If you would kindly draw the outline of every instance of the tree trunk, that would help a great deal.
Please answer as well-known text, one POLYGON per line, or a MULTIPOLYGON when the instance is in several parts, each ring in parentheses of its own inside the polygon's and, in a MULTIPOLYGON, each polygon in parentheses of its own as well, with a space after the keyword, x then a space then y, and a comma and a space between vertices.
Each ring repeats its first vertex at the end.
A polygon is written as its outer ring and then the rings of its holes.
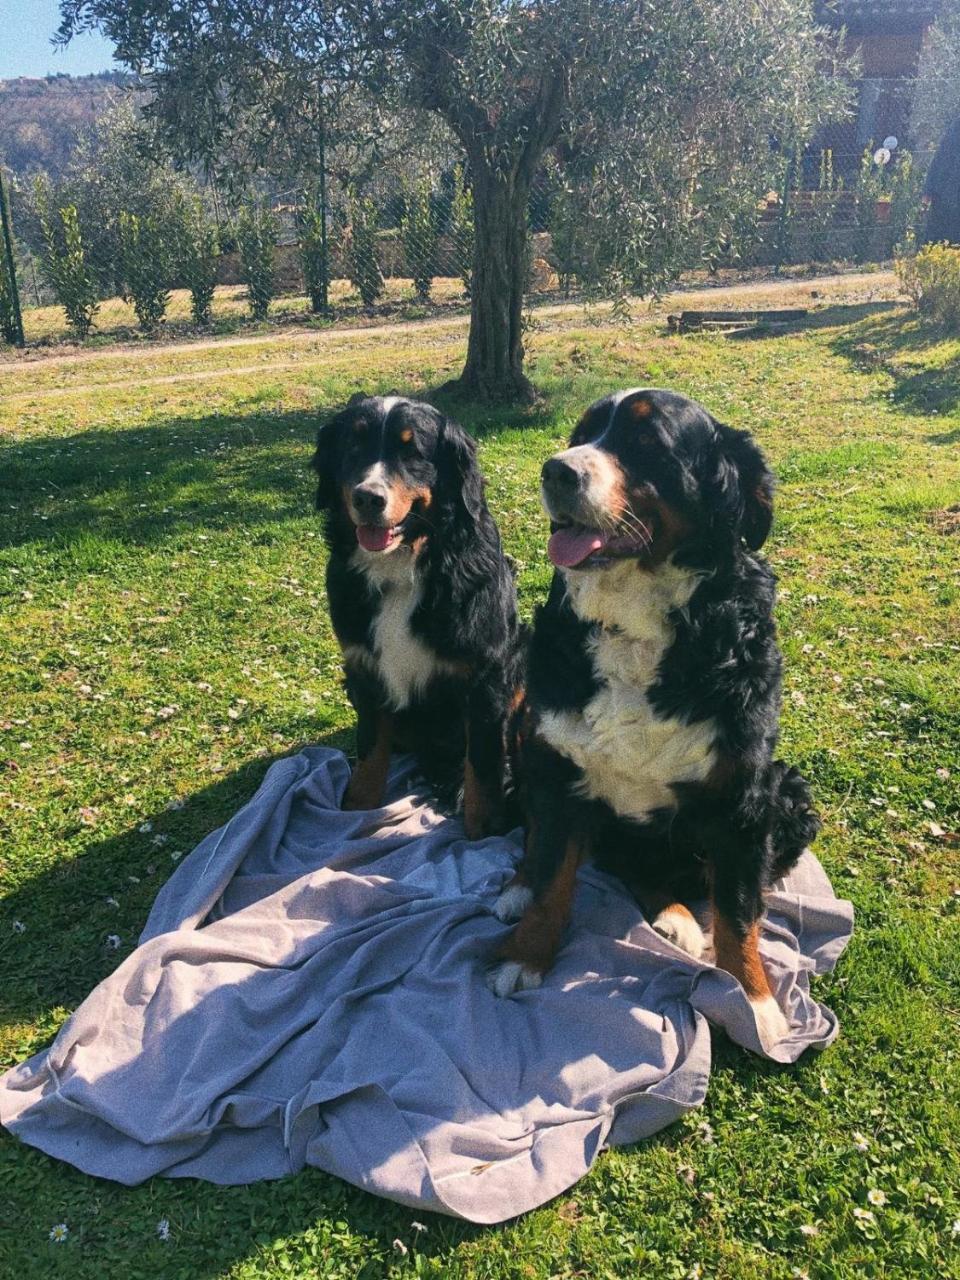
POLYGON ((471 290, 471 318, 465 367, 451 388, 484 401, 534 401, 535 389, 523 373, 522 308, 527 271, 527 203, 530 186, 524 178, 473 162, 472 169, 475 232, 474 263, 471 290))

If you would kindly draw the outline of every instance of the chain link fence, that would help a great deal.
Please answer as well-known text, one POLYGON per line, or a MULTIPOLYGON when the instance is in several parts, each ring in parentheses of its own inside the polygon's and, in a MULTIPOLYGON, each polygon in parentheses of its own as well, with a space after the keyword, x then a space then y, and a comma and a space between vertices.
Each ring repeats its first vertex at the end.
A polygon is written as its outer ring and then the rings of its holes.
MULTIPOLYGON (((161 224, 117 210, 98 227, 70 227, 67 212, 50 206, 46 225, 25 236, 13 225, 7 258, 0 254, 0 336, 12 345, 20 336, 3 320, 5 300, 19 293, 24 342, 29 346, 54 345, 71 339, 103 344, 143 336, 171 338, 234 332, 255 323, 348 324, 453 314, 469 309, 474 219, 468 177, 455 161, 433 173, 421 163, 410 177, 391 171, 355 187, 341 179, 304 188, 262 191, 227 210, 216 197, 182 205, 174 223, 161 224), (67 298, 71 289, 84 297, 80 309, 67 298)), ((814 148, 782 157, 780 185, 759 196, 752 225, 735 243, 720 245, 710 263, 690 262, 691 270, 755 275, 787 268, 833 269, 889 261, 897 247, 922 234, 922 176, 929 158, 880 147, 842 153, 814 148)), ((535 185, 529 203, 529 303, 578 298, 589 283, 578 278, 572 244, 590 228, 570 227, 571 202, 563 200, 555 179, 546 171, 535 185)))

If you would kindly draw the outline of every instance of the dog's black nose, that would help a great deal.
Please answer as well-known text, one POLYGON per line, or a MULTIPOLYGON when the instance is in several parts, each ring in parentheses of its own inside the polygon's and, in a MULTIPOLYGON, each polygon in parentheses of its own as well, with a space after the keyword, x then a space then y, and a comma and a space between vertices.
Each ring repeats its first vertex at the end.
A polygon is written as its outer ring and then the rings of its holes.
POLYGON ((542 482, 546 489, 557 494, 569 494, 575 492, 580 484, 580 472, 559 457, 554 457, 547 460, 542 467, 542 482))
POLYGON ((353 489, 352 500, 356 513, 362 518, 372 518, 380 516, 383 512, 387 503, 387 494, 379 488, 358 485, 353 489))

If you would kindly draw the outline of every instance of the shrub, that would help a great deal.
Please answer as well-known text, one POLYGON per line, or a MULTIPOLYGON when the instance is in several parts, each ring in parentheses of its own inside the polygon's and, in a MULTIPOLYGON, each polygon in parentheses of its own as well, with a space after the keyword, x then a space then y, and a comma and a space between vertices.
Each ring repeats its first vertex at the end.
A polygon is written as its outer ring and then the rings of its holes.
POLYGON ((475 233, 472 192, 465 182, 462 166, 456 166, 454 173, 454 183, 448 225, 448 231, 451 241, 455 270, 462 280, 466 294, 470 296, 473 267, 475 233))
POLYGON ((349 210, 351 231, 348 249, 348 271, 350 280, 359 293, 365 307, 370 309, 383 292, 384 283, 377 252, 377 212, 373 201, 368 197, 354 197, 350 202, 349 210))
POLYGON ((877 201, 884 192, 884 180, 883 167, 874 160, 874 148, 867 147, 861 157, 855 194, 855 217, 854 256, 857 264, 869 260, 878 221, 877 212, 877 201))
POLYGON ((323 218, 320 211, 311 199, 311 204, 298 212, 299 248, 305 287, 310 299, 312 312, 318 314, 323 312, 327 303, 327 289, 329 281, 328 253, 324 238, 323 218))
POLYGON ((935 325, 953 328, 960 326, 960 249, 944 244, 926 245, 917 255, 906 254, 897 258, 895 264, 901 286, 921 315, 935 325))
POLYGON ((200 196, 179 198, 177 205, 177 224, 176 273, 190 292, 192 319, 195 325, 204 326, 210 324, 212 303, 216 287, 219 244, 217 227, 209 217, 200 196))
POLYGON ((424 179, 406 192, 406 208, 400 224, 407 270, 413 281, 418 301, 429 302, 432 283, 436 270, 437 235, 431 204, 431 185, 428 179, 424 179))
POLYGON ((828 261, 831 255, 831 242, 844 189, 843 177, 835 173, 832 149, 821 149, 819 159, 818 188, 810 193, 810 214, 811 254, 816 261, 828 261))
POLYGON ((122 210, 119 216, 121 259, 125 299, 132 301, 141 329, 148 333, 153 332, 163 322, 169 301, 171 254, 167 233, 170 227, 161 227, 153 215, 138 216, 122 210))
POLYGON ((256 319, 263 319, 267 316, 269 305, 275 293, 274 252, 277 235, 277 228, 275 220, 269 211, 258 205, 249 205, 240 210, 236 229, 243 279, 248 291, 248 302, 252 317, 256 319))
POLYGON ((899 152, 890 185, 890 228, 893 246, 899 247, 915 232, 920 218, 922 206, 921 202, 923 179, 910 151, 905 149, 899 152))
POLYGON ((64 308, 69 323, 79 338, 86 338, 99 308, 95 278, 86 258, 76 205, 66 204, 55 215, 50 205, 48 188, 42 178, 37 178, 34 189, 36 210, 44 246, 41 268, 60 305, 64 308))

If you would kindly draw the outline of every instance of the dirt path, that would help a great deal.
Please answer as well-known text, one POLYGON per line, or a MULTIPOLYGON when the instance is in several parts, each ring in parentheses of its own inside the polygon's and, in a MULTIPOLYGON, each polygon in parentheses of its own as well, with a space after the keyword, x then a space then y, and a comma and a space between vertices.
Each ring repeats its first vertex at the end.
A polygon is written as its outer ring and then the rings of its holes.
MULTIPOLYGON (((458 316, 311 331, 289 326, 268 334, 151 344, 120 344, 107 350, 77 352, 60 356, 32 353, 0 363, 0 393, 3 379, 35 369, 39 372, 110 360, 124 361, 136 357, 149 361, 171 354, 189 355, 214 350, 277 345, 316 347, 318 355, 325 349, 366 338, 375 339, 404 334, 466 331, 470 316, 458 316)), ((652 305, 637 301, 634 310, 635 318, 660 316, 674 309, 774 301, 781 306, 896 299, 900 291, 893 271, 850 273, 682 289, 664 296, 652 305)), ((139 379, 137 385, 145 387, 221 378, 226 374, 284 371, 304 365, 303 359, 224 368, 191 370, 139 379)), ((119 381, 105 381, 29 390, 14 390, 6 394, 35 398, 130 387, 130 378, 119 381)), ((586 313, 582 302, 540 305, 531 309, 537 322, 582 322, 586 313)), ((593 314, 605 315, 610 309, 609 304, 601 304, 593 314)))

